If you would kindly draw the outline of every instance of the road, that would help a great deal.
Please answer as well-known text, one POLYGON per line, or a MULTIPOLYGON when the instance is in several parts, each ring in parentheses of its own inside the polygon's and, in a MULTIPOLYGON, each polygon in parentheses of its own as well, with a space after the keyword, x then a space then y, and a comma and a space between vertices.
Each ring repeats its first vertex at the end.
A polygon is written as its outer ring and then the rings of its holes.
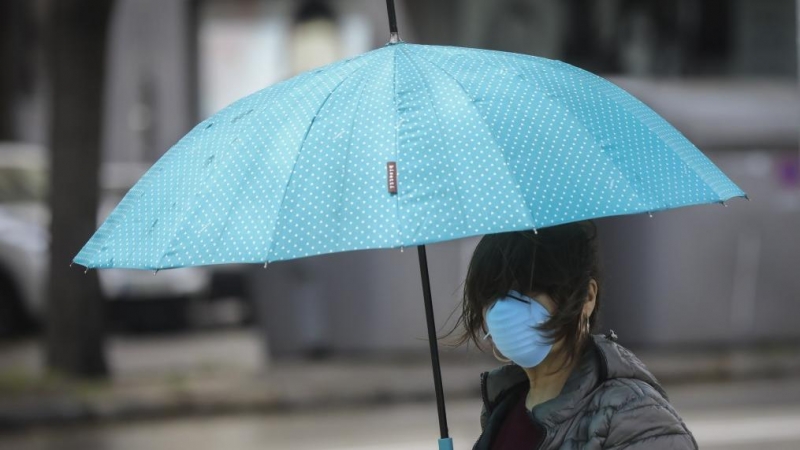
MULTIPOLYGON (((380 407, 310 411, 277 415, 248 415, 133 422, 104 425, 30 430, 0 437, 0 449, 19 450, 172 450, 177 448, 196 450, 331 449, 378 450, 411 450, 436 448, 438 429, 435 406, 428 402, 380 407)), ((708 385, 685 385, 668 389, 676 406, 695 435, 703 450, 729 449, 794 450, 800 448, 800 379, 776 381, 755 381, 708 385)), ((456 449, 469 449, 479 433, 478 419, 479 403, 476 399, 448 402, 448 418, 456 449)))

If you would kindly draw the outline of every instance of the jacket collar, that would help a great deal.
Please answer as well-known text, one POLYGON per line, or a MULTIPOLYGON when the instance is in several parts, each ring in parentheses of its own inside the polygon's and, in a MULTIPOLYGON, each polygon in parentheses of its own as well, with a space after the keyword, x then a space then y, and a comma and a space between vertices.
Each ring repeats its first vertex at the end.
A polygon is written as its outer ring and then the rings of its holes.
MULTIPOLYGON (((613 337, 594 335, 578 363, 568 378, 559 396, 533 408, 531 413, 535 419, 548 427, 562 422, 573 416, 584 407, 590 393, 606 380, 617 378, 632 378, 641 380, 651 385, 666 399, 666 394, 653 375, 645 368, 644 364, 629 351, 615 342, 613 337)), ((486 408, 490 411, 506 393, 528 381, 527 376, 522 368, 514 364, 510 364, 483 375, 483 395, 486 408)))

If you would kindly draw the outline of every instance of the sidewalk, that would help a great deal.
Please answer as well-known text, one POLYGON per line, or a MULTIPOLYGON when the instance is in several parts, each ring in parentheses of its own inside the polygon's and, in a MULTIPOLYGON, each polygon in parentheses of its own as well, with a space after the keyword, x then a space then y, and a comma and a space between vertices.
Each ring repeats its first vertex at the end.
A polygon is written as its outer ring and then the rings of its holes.
MULTIPOLYGON (((109 359, 114 371, 113 380, 101 383, 75 382, 44 375, 38 344, 32 341, 0 345, 0 430, 91 421, 115 421, 182 416, 255 412, 278 412, 310 408, 324 408, 432 400, 434 396, 429 357, 423 353, 391 359, 335 358, 317 361, 274 361, 265 365, 258 333, 254 331, 238 330, 174 336, 112 338, 109 347, 109 359)), ((800 375, 800 349, 786 347, 769 351, 726 353, 637 353, 664 384, 734 379, 792 376, 800 375)), ((444 350, 440 351, 446 399, 479 397, 479 373, 496 365, 490 356, 444 350)))

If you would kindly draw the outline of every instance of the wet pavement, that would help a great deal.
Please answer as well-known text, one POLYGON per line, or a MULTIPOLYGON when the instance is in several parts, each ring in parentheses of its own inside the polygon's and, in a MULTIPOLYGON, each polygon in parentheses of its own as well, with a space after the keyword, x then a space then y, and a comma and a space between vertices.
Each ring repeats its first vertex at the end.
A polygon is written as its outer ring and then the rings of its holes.
MULTIPOLYGON (((114 368, 114 379, 98 385, 52 384, 41 365, 41 352, 34 340, 0 346, 0 449, 22 450, 171 450, 177 448, 194 450, 306 449, 398 449, 435 448, 438 435, 429 360, 425 354, 400 358, 333 358, 315 361, 288 360, 268 361, 258 335, 254 330, 231 330, 170 336, 118 336, 110 339, 109 358, 114 368)), ((766 352, 701 352, 672 354, 636 352, 666 385, 670 396, 705 449, 799 449, 800 440, 800 351, 790 350, 766 352)), ((450 427, 458 448, 469 448, 479 433, 478 373, 497 364, 491 358, 443 351, 443 374, 450 427)))
MULTIPOLYGON (((172 450, 176 448, 198 450, 314 449, 409 450, 436 448, 438 429, 435 404, 428 402, 351 408, 325 408, 294 413, 272 414, 246 414, 230 416, 122 422, 98 426, 87 425, 32 429, 12 434, 0 435, 0 448, 19 450, 172 450)), ((730 449, 795 450, 800 447, 800 379, 785 379, 715 384, 694 384, 668 388, 674 403, 704 450, 730 449)), ((447 411, 451 434, 454 438, 456 449, 469 449, 479 433, 478 416, 480 405, 477 399, 449 401, 447 411)))

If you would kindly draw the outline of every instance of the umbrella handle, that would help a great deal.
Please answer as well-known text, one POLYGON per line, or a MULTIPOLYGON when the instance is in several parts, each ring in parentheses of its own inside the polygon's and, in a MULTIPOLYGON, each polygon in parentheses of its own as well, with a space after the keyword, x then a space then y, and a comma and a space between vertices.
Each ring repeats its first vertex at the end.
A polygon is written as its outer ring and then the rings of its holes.
POLYGON ((426 250, 424 245, 419 245, 418 249, 419 261, 423 292, 426 315, 428 335, 436 396, 440 432, 439 449, 452 450, 452 441, 449 437, 443 391, 436 332, 433 309, 429 275, 427 261, 426 250))

